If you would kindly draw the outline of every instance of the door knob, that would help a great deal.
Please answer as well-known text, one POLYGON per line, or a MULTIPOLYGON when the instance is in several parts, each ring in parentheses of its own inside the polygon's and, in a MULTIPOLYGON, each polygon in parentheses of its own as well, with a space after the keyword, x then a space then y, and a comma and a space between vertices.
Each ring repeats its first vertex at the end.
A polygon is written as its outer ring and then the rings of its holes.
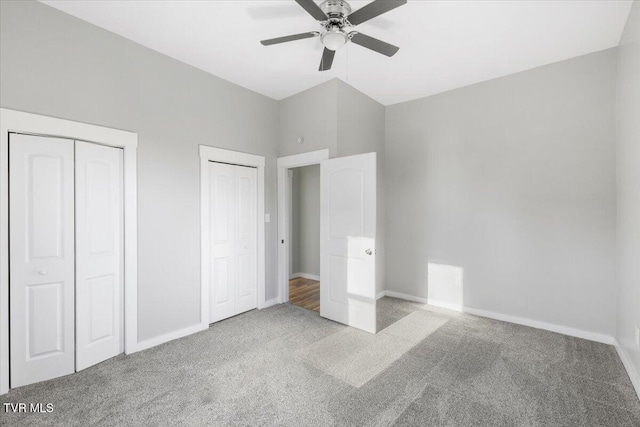
POLYGON ((42 271, 38 271, 38 274, 42 276, 44 276, 48 275, 48 272, 45 270, 40 270, 42 271))
POLYGON ((373 250, 373 251, 370 249, 368 249, 364 252, 368 255, 371 255, 375 253, 377 251, 373 250))

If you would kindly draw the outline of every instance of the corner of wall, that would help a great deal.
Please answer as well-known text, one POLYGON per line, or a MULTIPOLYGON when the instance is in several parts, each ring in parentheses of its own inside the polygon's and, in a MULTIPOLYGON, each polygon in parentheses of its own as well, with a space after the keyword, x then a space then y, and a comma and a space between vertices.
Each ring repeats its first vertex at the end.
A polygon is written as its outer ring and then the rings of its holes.
POLYGON ((640 398, 640 346, 637 341, 637 329, 640 325, 640 266, 637 261, 640 254, 640 181, 640 142, 637 137, 640 132, 640 122, 636 119, 640 113, 640 29, 640 2, 634 0, 617 49, 616 104, 616 134, 617 214, 616 222, 617 234, 617 263, 616 348, 640 398))

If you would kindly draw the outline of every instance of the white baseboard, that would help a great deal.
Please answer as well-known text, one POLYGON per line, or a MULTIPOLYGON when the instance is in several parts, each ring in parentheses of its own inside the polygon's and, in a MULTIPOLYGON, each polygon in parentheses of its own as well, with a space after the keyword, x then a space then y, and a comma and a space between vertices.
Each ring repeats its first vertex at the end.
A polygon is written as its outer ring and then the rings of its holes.
POLYGON ((507 322, 545 330, 579 338, 611 345, 614 345, 614 337, 608 335, 586 331, 575 328, 552 324, 540 321, 473 308, 469 307, 432 300, 426 298, 409 295, 387 290, 377 295, 377 298, 387 296, 430 305, 451 310, 507 322))
POLYGON ((436 307, 443 308, 449 310, 458 312, 462 312, 464 311, 464 307, 462 305, 458 304, 454 304, 446 302, 444 302, 432 299, 427 299, 427 304, 436 307))
POLYGON ((262 309, 270 307, 279 303, 279 299, 277 297, 270 300, 265 301, 264 305, 260 308, 262 309))
POLYGON ((419 303, 426 304, 427 303, 427 299, 397 292, 393 291, 385 290, 377 295, 378 299, 384 296, 387 296, 391 297, 419 303))
MULTIPOLYGON (((135 347, 134 350, 128 353, 129 354, 145 350, 167 342, 187 336, 207 329, 210 325, 206 324, 197 324, 192 326, 166 334, 139 342, 135 347)), ((278 297, 264 302, 262 308, 266 308, 278 304, 278 297)))
POLYGON ((426 298, 414 296, 393 291, 384 291, 376 295, 376 299, 379 299, 385 296, 396 298, 419 303, 423 304, 427 304, 436 307, 443 308, 449 310, 460 312, 463 310, 463 307, 459 305, 426 298))
POLYGON ((207 329, 209 325, 197 324, 192 326, 185 328, 166 334, 145 340, 137 344, 133 351, 129 353, 129 354, 148 349, 167 342, 190 335, 207 329))
POLYGON ((640 375, 637 371, 626 351, 620 344, 617 339, 614 339, 614 345, 621 360, 629 376, 635 390, 638 398, 640 399, 640 375))
POLYGON ((306 273, 298 272, 299 273, 295 273, 291 274, 290 279, 301 278, 303 278, 313 280, 320 281, 320 276, 306 273))
POLYGON ((599 333, 581 330, 576 328, 553 324, 535 320, 483 310, 469 307, 463 307, 463 312, 474 315, 512 323, 545 330, 592 341, 612 345, 614 344, 614 337, 599 333))

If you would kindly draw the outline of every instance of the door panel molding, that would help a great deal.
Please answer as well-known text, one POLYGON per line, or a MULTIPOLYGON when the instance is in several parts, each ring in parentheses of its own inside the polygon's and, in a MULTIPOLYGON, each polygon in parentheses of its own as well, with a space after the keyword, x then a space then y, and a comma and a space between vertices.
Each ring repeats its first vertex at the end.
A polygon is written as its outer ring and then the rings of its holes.
POLYGON ((137 168, 137 153, 138 137, 136 133, 18 111, 0 107, 0 395, 9 391, 9 331, 8 327, 9 311, 9 229, 8 214, 9 192, 8 181, 9 169, 8 146, 10 133, 27 134, 86 141, 113 147, 124 148, 124 181, 125 253, 124 275, 125 285, 125 353, 130 354, 143 348, 138 342, 137 331, 137 168))

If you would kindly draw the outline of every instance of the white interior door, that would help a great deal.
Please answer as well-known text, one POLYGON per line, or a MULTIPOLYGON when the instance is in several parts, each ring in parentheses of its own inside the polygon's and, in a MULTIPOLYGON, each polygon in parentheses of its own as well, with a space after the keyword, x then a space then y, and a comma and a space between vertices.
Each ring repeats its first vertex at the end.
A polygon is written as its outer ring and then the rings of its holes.
POLYGON ((238 314, 253 309, 257 307, 257 168, 234 166, 235 174, 236 201, 235 205, 236 215, 235 252, 236 260, 236 276, 237 277, 235 311, 238 314))
POLYGON ((81 370, 115 356, 123 352, 123 153, 123 149, 76 141, 75 150, 76 250, 76 370, 81 370))
POLYGON ((370 332, 376 333, 375 239, 376 234, 376 153, 369 153, 361 155, 326 160, 321 162, 321 252, 320 315, 329 319, 370 332))
POLYGON ((17 387, 73 373, 74 369, 74 141, 62 139, 12 134, 10 138, 10 208, 10 341, 11 387, 17 387))
POLYGON ((210 254, 211 258, 209 275, 210 281, 210 323, 235 315, 234 300, 234 286, 236 278, 235 257, 235 211, 234 207, 235 201, 234 166, 228 164, 209 162, 210 216, 210 254))
POLYGON ((209 165, 210 217, 210 257, 210 323, 215 322, 257 307, 257 169, 248 167, 212 162, 209 165))

